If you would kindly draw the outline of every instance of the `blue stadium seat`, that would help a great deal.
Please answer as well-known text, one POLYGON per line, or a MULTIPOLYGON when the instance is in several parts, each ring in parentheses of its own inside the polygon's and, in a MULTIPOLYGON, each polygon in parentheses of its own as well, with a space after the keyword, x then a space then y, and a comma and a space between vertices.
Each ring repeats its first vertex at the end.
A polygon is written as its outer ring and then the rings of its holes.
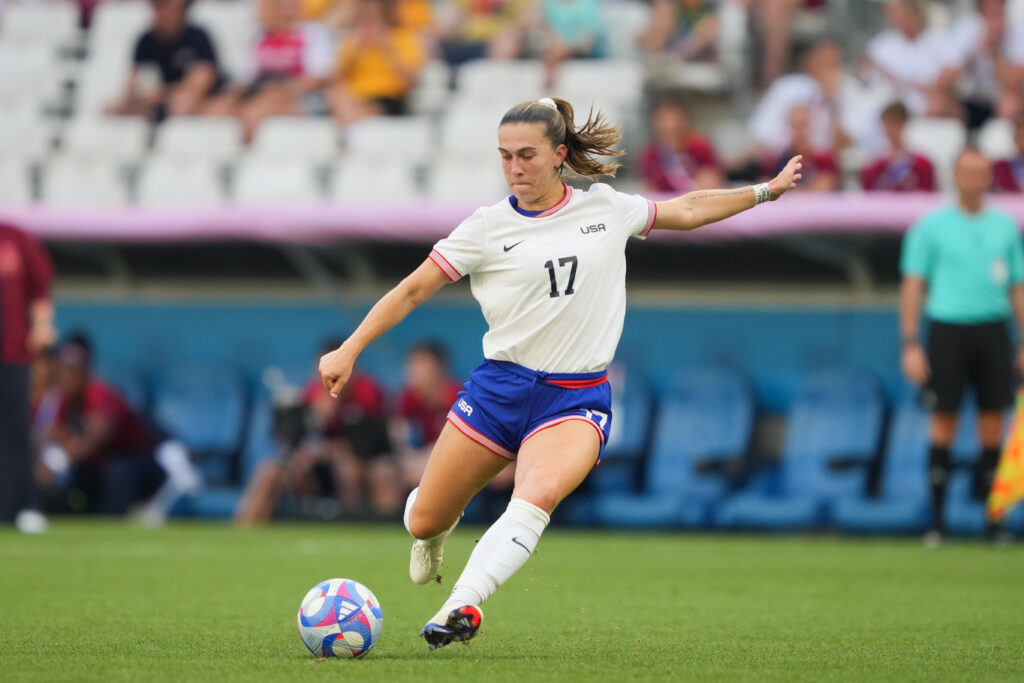
POLYGON ((702 369, 686 373, 676 381, 663 401, 658 417, 650 456, 648 460, 644 490, 640 495, 617 493, 598 496, 595 502, 598 521, 607 525, 640 528, 683 525, 702 526, 707 522, 710 506, 722 496, 730 485, 728 475, 700 466, 744 457, 748 450, 754 423, 754 404, 749 382, 740 373, 726 369, 702 369))
POLYGON ((899 406, 892 419, 881 477, 881 494, 879 498, 857 497, 837 501, 834 511, 834 520, 837 528, 843 532, 866 533, 912 533, 923 532, 929 524, 930 494, 928 485, 929 431, 929 417, 915 396, 908 396, 899 406))
POLYGON ((208 485, 231 485, 235 483, 236 468, 246 410, 246 391, 240 373, 234 369, 221 366, 184 365, 171 368, 160 377, 154 388, 152 413, 155 421, 170 434, 184 443, 196 461, 208 485))
POLYGON ((955 535, 976 536, 982 535, 986 526, 985 502, 974 499, 972 494, 974 475, 973 468, 961 468, 954 471, 949 481, 945 511, 945 519, 948 532, 955 535))
POLYGON ((875 456, 879 445, 884 415, 884 399, 877 381, 868 374, 852 370, 831 370, 815 373, 802 386, 790 411, 781 461, 781 480, 778 492, 749 491, 739 494, 718 507, 715 522, 721 527, 775 530, 807 530, 824 526, 828 520, 831 506, 839 500, 861 495, 866 487, 867 466, 875 456), (850 466, 835 470, 829 465, 836 458, 848 461, 850 466))
POLYGON ((123 364, 103 364, 96 373, 99 378, 113 388, 125 398, 131 407, 144 415, 147 411, 148 404, 146 385, 142 375, 136 368, 123 364))
POLYGON ((609 375, 612 390, 612 407, 613 417, 610 438, 599 466, 589 475, 587 482, 589 491, 600 494, 630 492, 636 484, 642 459, 647 443, 653 405, 650 387, 646 377, 637 369, 618 363, 610 368, 609 375))

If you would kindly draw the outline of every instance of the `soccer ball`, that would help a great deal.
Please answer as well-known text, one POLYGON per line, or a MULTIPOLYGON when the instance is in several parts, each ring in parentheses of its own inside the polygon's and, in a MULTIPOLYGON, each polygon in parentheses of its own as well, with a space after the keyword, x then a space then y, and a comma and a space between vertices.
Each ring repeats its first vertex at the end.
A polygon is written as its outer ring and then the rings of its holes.
POLYGON ((298 631, 306 647, 317 657, 344 657, 359 658, 366 654, 379 640, 382 632, 383 616, 379 601, 367 587, 353 580, 339 578, 321 582, 310 589, 301 602, 297 617, 298 631))

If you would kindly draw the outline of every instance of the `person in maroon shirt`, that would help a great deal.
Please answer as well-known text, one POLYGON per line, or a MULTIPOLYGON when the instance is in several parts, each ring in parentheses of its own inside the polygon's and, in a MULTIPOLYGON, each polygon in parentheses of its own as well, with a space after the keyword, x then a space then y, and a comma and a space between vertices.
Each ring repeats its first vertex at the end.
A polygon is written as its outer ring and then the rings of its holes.
POLYGON ((12 226, 0 224, 0 523, 16 521, 21 531, 39 533, 45 530, 45 519, 37 508, 39 503, 33 475, 29 409, 29 368, 34 354, 54 342, 53 309, 49 291, 53 273, 52 264, 45 250, 35 238, 12 226))
POLYGON ((692 128, 689 112, 681 101, 675 98, 666 98, 657 105, 652 114, 653 140, 641 151, 640 160, 641 172, 648 190, 675 194, 722 186, 724 178, 713 147, 705 137, 692 128))
POLYGON ((1024 113, 1014 119, 1014 141, 1018 152, 1014 158, 997 160, 993 165, 993 192, 1000 193, 1019 193, 1024 192, 1024 113))
POLYGON ((801 189, 813 191, 836 191, 839 186, 839 171, 833 149, 814 146, 809 135, 810 115, 808 107, 798 106, 789 111, 792 144, 778 155, 766 159, 762 168, 761 175, 766 180, 775 176, 778 169, 784 168, 789 159, 796 155, 803 155, 801 189))
MULTIPOLYGON (((304 508, 303 502, 339 499, 341 508, 346 514, 395 515, 404 499, 397 463, 392 456, 385 412, 385 395, 379 384, 368 374, 357 372, 337 401, 324 392, 319 376, 312 377, 301 391, 299 410, 301 426, 288 442, 281 444, 282 457, 262 462, 249 482, 234 517, 236 524, 249 525, 269 520, 280 505, 296 501, 304 508)), ((323 348, 332 350, 340 344, 332 339, 323 348)), ((282 431, 280 424, 274 429, 280 439, 282 431)))
POLYGON ((430 453, 446 422, 449 409, 455 402, 462 387, 449 373, 447 353, 441 345, 429 341, 415 344, 407 353, 404 371, 405 383, 398 400, 396 415, 392 422, 393 442, 399 446, 399 455, 407 492, 418 485, 430 453))
POLYGON ((929 159, 921 155, 913 153, 904 146, 904 130, 909 117, 908 110, 902 102, 894 102, 886 107, 881 114, 882 123, 889 145, 890 152, 868 164, 861 172, 861 186, 866 191, 915 192, 932 192, 936 190, 934 167, 929 159))
POLYGON ((61 397, 55 422, 51 428, 49 442, 63 451, 69 466, 69 503, 72 510, 110 515, 125 515, 133 506, 152 498, 167 476, 153 455, 158 442, 144 419, 134 411, 120 394, 92 374, 92 352, 90 343, 84 335, 76 334, 67 338, 57 351, 56 381, 61 397))

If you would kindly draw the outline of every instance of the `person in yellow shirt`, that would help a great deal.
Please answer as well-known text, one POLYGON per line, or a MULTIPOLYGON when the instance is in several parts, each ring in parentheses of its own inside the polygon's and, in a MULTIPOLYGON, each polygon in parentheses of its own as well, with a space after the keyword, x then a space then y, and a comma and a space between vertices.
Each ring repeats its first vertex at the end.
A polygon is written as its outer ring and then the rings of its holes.
POLYGON ((361 0, 356 23, 339 48, 336 73, 337 81, 332 94, 332 113, 344 125, 366 117, 381 115, 401 115, 406 113, 406 98, 414 86, 427 57, 426 53, 415 31, 397 24, 393 3, 384 0, 361 0))

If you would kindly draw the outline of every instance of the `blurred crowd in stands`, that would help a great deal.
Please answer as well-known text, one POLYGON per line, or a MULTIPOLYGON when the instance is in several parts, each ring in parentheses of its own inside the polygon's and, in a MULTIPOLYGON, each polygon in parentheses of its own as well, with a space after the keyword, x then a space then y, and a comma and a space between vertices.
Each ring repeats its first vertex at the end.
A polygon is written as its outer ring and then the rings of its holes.
MULTIPOLYGON (((592 102, 625 126, 625 143, 634 153, 624 179, 650 191, 674 192, 768 178, 792 152, 806 156, 804 191, 852 190, 923 191, 949 189, 952 157, 964 143, 976 144, 999 164, 994 190, 1020 193, 1024 184, 1024 4, 1016 0, 890 0, 860 4, 837 0, 407 0, 148 0, 148 25, 125 41, 133 47, 105 69, 102 100, 91 114, 85 104, 68 112, 74 121, 103 113, 158 123, 169 118, 201 117, 237 120, 244 142, 252 141, 268 118, 305 117, 336 121, 341 141, 352 124, 371 118, 428 118, 443 132, 445 117, 455 119, 467 108, 489 113, 492 127, 499 112, 523 96, 564 95, 585 112, 592 102), (467 65, 532 64, 540 75, 526 87, 511 76, 523 71, 480 70, 475 81, 461 79, 467 65), (254 35, 240 26, 233 34, 228 7, 250 12, 254 35), (639 67, 638 80, 615 68, 625 63, 639 67), (591 71, 564 71, 569 64, 590 63, 591 71), (854 16, 864 19, 854 27, 835 24, 854 16), (480 80, 487 82, 485 90, 467 94, 480 80), (597 74, 589 82, 577 74, 597 74)), ((15 56, 31 22, 16 9, 51 4, 59 0, 3 0, 0 4, 0 56, 15 56)), ((139 6, 129 0, 78 0, 86 33, 111 35, 111 6, 139 6)), ((94 101, 97 79, 86 73, 75 86, 79 103, 94 101)), ((86 39, 83 56, 89 72, 106 48, 86 39)), ((0 149, 18 157, 16 134, 0 135, 0 149)), ((56 134, 57 153, 75 148, 74 141, 56 134)), ((450 151, 451 139, 436 134, 441 154, 450 151)), ((0 119, 16 108, 13 99, 0 105, 0 119)), ((0 67, 0 91, 11 76, 0 67)), ((52 192, 30 192, 46 201, 52 192)))

